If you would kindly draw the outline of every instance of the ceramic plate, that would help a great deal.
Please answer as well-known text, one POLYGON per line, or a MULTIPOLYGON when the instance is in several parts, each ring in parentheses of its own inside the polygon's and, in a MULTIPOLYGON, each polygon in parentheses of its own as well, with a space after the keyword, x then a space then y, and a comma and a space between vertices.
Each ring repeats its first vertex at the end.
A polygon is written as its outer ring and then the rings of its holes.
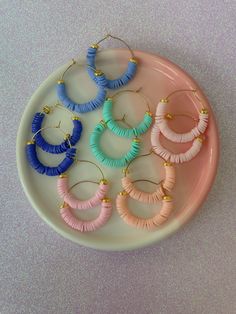
MULTIPOLYGON (((19 128, 17 140, 17 162, 20 178, 25 192, 32 206, 44 221, 62 236, 84 246, 104 250, 127 250, 146 246, 156 242, 168 236, 176 231, 188 221, 199 208, 206 197, 215 177, 218 159, 218 138, 217 129, 212 110, 206 98, 198 85, 188 74, 171 62, 159 56, 140 51, 134 51, 139 62, 136 76, 124 89, 134 89, 142 88, 141 92, 148 97, 152 112, 154 112, 159 99, 165 97, 171 92, 178 89, 197 89, 204 105, 209 111, 209 124, 202 150, 195 159, 190 162, 176 166, 176 185, 172 193, 175 210, 168 222, 155 231, 145 231, 132 228, 123 222, 116 211, 115 200, 117 193, 122 190, 121 185, 122 169, 107 168, 99 164, 91 153, 89 146, 89 137, 96 124, 102 119, 101 109, 80 116, 84 129, 80 142, 76 145, 79 159, 94 161, 100 166, 109 182, 111 187, 108 195, 113 201, 113 213, 109 222, 98 231, 89 233, 81 233, 68 227, 60 217, 59 208, 62 202, 57 194, 56 187, 57 178, 44 176, 37 173, 28 165, 25 152, 25 144, 32 137, 31 130, 31 120, 36 111, 40 111, 45 104, 52 105, 57 101, 56 90, 56 83, 69 63, 61 67, 49 76, 40 86, 33 95, 25 109, 19 128)), ((85 60, 80 59, 79 64, 66 73, 65 79, 70 97, 78 102, 83 102, 95 97, 97 90, 96 86, 86 73, 85 60)), ((123 93, 118 97, 114 107, 114 117, 121 118, 125 113, 127 122, 134 126, 142 119, 146 109, 146 104, 143 98, 133 93, 123 93)), ((115 49, 98 52, 97 67, 103 70, 109 78, 116 78, 126 69, 129 52, 125 50, 115 49)), ((149 179, 157 182, 164 178, 163 163, 159 157, 153 156, 138 159, 130 168, 130 176, 135 179, 149 179)), ((191 92, 175 94, 167 105, 168 111, 174 113, 184 113, 198 118, 198 108, 202 107, 191 92)), ((118 137, 107 130, 102 137, 102 148, 109 155, 113 157, 119 157, 126 153, 130 146, 130 140, 118 137)), ((71 185, 81 180, 100 180, 100 175, 96 167, 87 163, 75 163, 68 172, 71 185)), ((69 113, 58 109, 55 113, 46 117, 44 126, 52 126, 61 121, 61 128, 70 133, 72 125, 69 113)), ((129 206, 132 212, 143 217, 151 217, 160 208, 161 204, 150 206, 130 199, 129 206)), ((170 122, 170 126, 176 131, 185 132, 194 126, 193 119, 184 117, 179 117, 170 122)), ((74 190, 75 194, 83 199, 91 197, 97 188, 92 183, 78 185, 74 190)), ((41 161, 51 166, 59 163, 64 157, 59 155, 50 155, 38 150, 41 161)), ((162 138, 162 144, 176 152, 186 151, 193 143, 179 144, 174 144, 167 140, 162 138)), ((61 133, 54 129, 44 131, 45 138, 52 143, 61 143, 61 133)), ((99 214, 99 208, 94 208, 82 213, 76 212, 79 217, 85 219, 90 219, 99 214)), ((142 154, 150 151, 150 131, 142 137, 142 154)), ((153 191, 156 187, 148 183, 137 183, 138 187, 148 191, 153 191)), ((108 91, 108 95, 112 95, 116 91, 108 91)))

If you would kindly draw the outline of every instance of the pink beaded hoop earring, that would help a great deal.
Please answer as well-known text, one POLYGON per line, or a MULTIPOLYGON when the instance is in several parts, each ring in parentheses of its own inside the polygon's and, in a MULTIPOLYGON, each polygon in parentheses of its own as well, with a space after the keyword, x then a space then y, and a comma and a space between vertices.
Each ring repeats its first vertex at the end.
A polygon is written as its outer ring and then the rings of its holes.
POLYGON ((160 100, 157 106, 156 113, 156 122, 161 132, 165 137, 173 142, 180 143, 184 143, 189 142, 193 140, 198 136, 199 136, 205 132, 208 124, 208 113, 207 109, 203 107, 199 111, 199 116, 197 125, 191 130, 188 132, 181 134, 182 133, 177 133, 170 129, 167 121, 168 119, 172 119, 175 115, 166 112, 166 105, 169 101, 170 97, 177 93, 184 92, 192 92, 200 103, 202 103, 200 99, 197 95, 195 90, 176 90, 170 94, 165 98, 160 100))
POLYGON ((161 133, 159 128, 157 124, 154 124, 152 128, 151 135, 151 142, 153 149, 154 152, 161 157, 167 161, 169 161, 172 163, 180 163, 187 162, 191 160, 200 152, 202 145, 203 141, 203 137, 199 136, 198 137, 194 139, 192 146, 184 153, 182 153, 176 154, 168 150, 161 145, 160 140, 160 135, 161 133))
POLYGON ((57 189, 58 193, 65 203, 67 203, 70 207, 81 210, 85 210, 91 208, 92 208, 100 204, 102 199, 105 198, 109 187, 108 182, 105 178, 103 173, 101 169, 94 163, 90 161, 84 160, 78 160, 79 164, 80 163, 84 162, 92 164, 97 167, 101 174, 102 178, 100 182, 88 181, 79 181, 69 188, 68 176, 65 174, 60 175, 57 182, 57 189), (74 196, 71 192, 72 189, 79 184, 83 183, 87 183, 88 182, 100 185, 99 186, 94 196, 93 196, 89 199, 83 201, 74 196))
POLYGON ((164 108, 164 104, 168 103, 170 97, 175 93, 179 92, 188 91, 193 92, 196 98, 201 102, 200 98, 196 95, 196 90, 179 90, 172 92, 166 99, 161 99, 158 105, 157 110, 157 115, 151 133, 151 142, 153 149, 155 153, 163 158, 167 161, 174 163, 180 163, 187 162, 191 160, 200 152, 204 138, 203 134, 207 128, 208 120, 208 114, 207 109, 203 108, 201 109, 197 126, 187 133, 179 134, 169 129, 165 119, 172 118, 172 114, 166 113, 164 108), (186 152, 182 153, 176 154, 163 147, 160 141, 160 137, 161 133, 169 139, 176 142, 183 143, 193 140, 193 144, 186 152))
POLYGON ((106 223, 109 219, 112 213, 112 206, 110 200, 107 198, 103 198, 101 201, 101 209, 100 213, 98 217, 92 220, 83 220, 76 217, 74 215, 72 212, 72 208, 66 203, 64 202, 62 206, 60 208, 60 213, 62 218, 65 222, 68 225, 73 229, 77 230, 81 232, 89 232, 94 231, 106 224, 106 223))
POLYGON ((127 165, 127 166, 124 170, 124 176, 121 181, 122 182, 122 186, 125 192, 132 198, 140 202, 152 204, 157 203, 161 200, 164 195, 165 197, 165 191, 166 191, 170 192, 173 188, 175 183, 175 169, 171 162, 165 162, 163 163, 165 171, 165 179, 158 183, 145 179, 141 179, 133 181, 132 180, 128 175, 129 171, 128 170, 132 162, 139 158, 150 156, 153 152, 152 150, 147 154, 145 154, 137 157, 127 165), (157 187, 156 191, 151 193, 145 192, 135 187, 134 183, 137 182, 149 182, 153 184, 157 185, 157 187))
POLYGON ((87 162, 92 164, 96 166, 99 170, 103 178, 98 182, 86 180, 77 182, 69 188, 67 175, 65 174, 60 175, 57 183, 57 187, 58 193, 63 199, 63 204, 60 208, 60 213, 62 218, 65 222, 68 225, 72 228, 81 232, 89 232, 94 231, 98 229, 104 225, 109 219, 112 213, 112 205, 110 199, 105 196, 108 190, 108 182, 105 178, 101 169, 94 163, 90 161, 83 160, 79 160, 79 162, 87 162), (79 184, 86 183, 88 182, 100 185, 94 196, 87 200, 83 201, 74 196, 71 192, 72 189, 79 184), (75 216, 72 211, 74 209, 85 210, 99 205, 101 205, 101 209, 98 217, 94 219, 90 220, 83 220, 75 216))

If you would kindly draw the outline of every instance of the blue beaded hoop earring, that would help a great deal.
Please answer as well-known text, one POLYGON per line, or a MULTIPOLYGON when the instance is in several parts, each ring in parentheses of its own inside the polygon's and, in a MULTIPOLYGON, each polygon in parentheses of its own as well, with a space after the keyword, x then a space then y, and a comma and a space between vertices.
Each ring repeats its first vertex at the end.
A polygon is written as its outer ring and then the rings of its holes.
POLYGON ((53 112, 54 108, 60 108, 64 110, 70 111, 65 108, 64 108, 59 104, 57 103, 53 106, 47 106, 49 105, 44 106, 43 111, 44 112, 37 112, 34 116, 32 123, 32 133, 35 134, 34 138, 37 146, 39 146, 42 150, 52 154, 60 154, 65 152, 70 147, 69 145, 69 141, 67 140, 70 140, 70 145, 72 146, 76 145, 76 144, 80 139, 82 131, 82 124, 78 116, 72 116, 72 121, 74 126, 73 129, 72 135, 68 134, 64 137, 64 141, 60 144, 56 145, 48 143, 44 138, 41 133, 42 128, 42 124, 45 117, 45 114, 49 114, 53 112))
MULTIPOLYGON (((131 149, 123 157, 115 159, 107 156, 104 152, 102 152, 100 145, 100 140, 102 135, 106 129, 107 127, 106 123, 102 120, 96 126, 90 137, 90 145, 92 152, 98 161, 99 161, 103 164, 108 167, 113 167, 117 168, 124 167, 132 160, 136 157, 138 156, 140 149, 140 139, 136 137, 132 140, 131 147, 131 149)), ((122 120, 123 122, 124 120, 124 116, 122 120)))
POLYGON ((136 72, 137 66, 137 61, 132 50, 127 43, 123 40, 117 37, 107 34, 104 38, 100 40, 96 43, 91 45, 88 49, 87 54, 87 63, 90 67, 89 66, 87 70, 91 78, 100 86, 102 86, 111 89, 117 89, 127 84, 134 76, 136 72), (101 70, 96 70, 95 60, 98 48, 100 43, 108 38, 112 38, 120 41, 125 44, 125 46, 129 49, 131 56, 129 60, 127 69, 123 75, 122 75, 118 78, 113 80, 109 80, 104 74, 101 70), (96 71, 92 70, 95 69, 96 71))
MULTIPOLYGON (((68 139, 69 144, 69 148, 66 151, 66 156, 63 160, 59 165, 55 167, 51 167, 43 165, 39 160, 37 156, 36 145, 36 143, 35 138, 36 134, 34 134, 31 140, 27 142, 26 149, 26 153, 27 159, 32 168, 36 170, 38 173, 47 175, 48 176, 58 176, 62 174, 67 171, 72 164, 73 164, 76 152, 76 148, 71 146, 70 140, 68 139)), ((65 135, 67 134, 66 133, 60 129, 60 122, 59 125, 54 127, 49 127, 43 128, 37 132, 40 132, 47 129, 53 128, 57 128, 65 135)))
MULTIPOLYGON (((72 62, 66 69, 63 73, 60 80, 58 80, 57 85, 57 95, 59 99, 63 104, 65 107, 72 111, 74 111, 78 113, 86 113, 95 110, 100 107, 103 103, 105 99, 106 95, 106 91, 102 86, 101 84, 98 84, 98 92, 97 96, 93 99, 87 102, 83 103, 80 104, 75 102, 68 96, 65 83, 64 80, 64 76, 67 71, 74 65, 76 64, 76 60, 72 59, 72 62)), ((95 69, 91 69, 92 72, 95 72, 95 69)), ((101 81, 103 79, 101 75, 100 77, 101 81)))
POLYGON ((112 108, 114 104, 114 98, 118 96, 120 94, 125 92, 138 93, 139 93, 141 88, 137 90, 123 90, 106 99, 104 103, 103 110, 103 118, 108 128, 114 133, 118 136, 127 138, 131 138, 135 136, 139 136, 146 132, 150 127, 152 123, 152 116, 153 114, 151 113, 149 104, 146 97, 142 94, 140 92, 140 96, 144 98, 147 103, 147 109, 149 109, 145 112, 143 121, 138 124, 138 126, 132 128, 128 128, 120 126, 117 122, 117 120, 114 120, 112 113, 112 108))

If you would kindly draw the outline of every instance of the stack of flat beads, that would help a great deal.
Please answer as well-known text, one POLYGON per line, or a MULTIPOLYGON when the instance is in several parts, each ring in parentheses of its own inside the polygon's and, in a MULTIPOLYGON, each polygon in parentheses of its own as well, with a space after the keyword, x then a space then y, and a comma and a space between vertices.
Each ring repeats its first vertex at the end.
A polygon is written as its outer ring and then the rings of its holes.
POLYGON ((133 78, 136 72, 137 66, 137 62, 133 57, 129 60, 127 69, 124 74, 123 74, 118 78, 114 80, 110 80, 105 77, 101 71, 99 75, 98 76, 99 72, 96 76, 96 72, 92 69, 96 69, 95 59, 97 51, 97 50, 99 46, 95 44, 88 48, 87 55, 87 62, 89 66, 87 69, 88 73, 93 80, 99 85, 104 87, 105 88, 113 89, 117 89, 125 85, 127 85, 129 81, 133 78), (100 76, 102 76, 102 79, 99 77, 100 76))

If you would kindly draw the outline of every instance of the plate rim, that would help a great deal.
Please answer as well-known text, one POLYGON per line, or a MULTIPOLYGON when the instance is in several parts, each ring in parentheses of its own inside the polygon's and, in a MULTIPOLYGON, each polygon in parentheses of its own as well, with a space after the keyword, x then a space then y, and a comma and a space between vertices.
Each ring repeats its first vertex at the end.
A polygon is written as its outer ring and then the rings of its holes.
MULTIPOLYGON (((194 210, 178 223, 174 218, 165 228, 165 232, 158 234, 158 237, 147 238, 147 239, 139 243, 129 243, 117 245, 117 242, 114 249, 110 244, 100 242, 95 243, 87 241, 79 237, 76 239, 68 233, 46 218, 46 217, 38 206, 36 201, 31 196, 27 187, 26 179, 25 181, 21 162, 22 158, 20 152, 20 143, 22 142, 23 136, 21 130, 26 119, 26 113, 30 105, 44 87, 47 81, 52 79, 58 71, 66 66, 66 63, 57 68, 49 75, 43 81, 35 90, 28 101, 25 107, 21 117, 20 123, 17 130, 16 145, 16 160, 18 175, 25 194, 30 204, 42 220, 46 222, 53 230, 63 237, 77 244, 93 249, 105 251, 124 251, 138 249, 152 245, 172 235, 192 219, 199 210, 211 190, 217 174, 217 170, 220 156, 220 145, 219 132, 214 113, 211 106, 202 89, 192 76, 185 71, 181 67, 170 60, 160 55, 140 50, 133 50, 138 59, 140 55, 142 57, 148 56, 155 60, 160 59, 169 65, 175 68, 190 80, 203 94, 204 98, 211 110, 211 117, 214 123, 215 129, 215 135, 213 143, 215 150, 215 155, 211 165, 210 172, 208 176, 208 183, 207 187, 201 195, 195 202, 194 206, 194 210)), ((119 51, 127 53, 127 49, 119 48, 114 49, 103 49, 107 52, 115 52, 119 51)), ((84 57, 78 59, 84 61, 84 57)))

